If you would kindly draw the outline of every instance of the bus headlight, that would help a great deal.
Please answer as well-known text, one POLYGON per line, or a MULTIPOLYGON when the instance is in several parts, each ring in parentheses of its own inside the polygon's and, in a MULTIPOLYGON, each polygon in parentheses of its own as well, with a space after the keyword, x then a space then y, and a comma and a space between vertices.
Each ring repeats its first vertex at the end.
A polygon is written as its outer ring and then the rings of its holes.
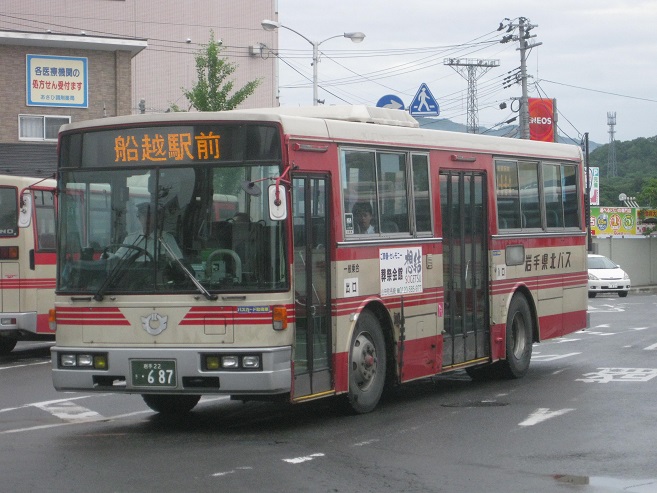
POLYGON ((62 368, 70 368, 105 370, 108 368, 107 354, 103 353, 62 353, 59 357, 59 366, 62 368))
POLYGON ((93 365, 93 356, 89 354, 82 354, 78 356, 77 361, 77 365, 83 367, 92 367, 93 365))
POLYGON ((77 359, 75 354, 62 354, 60 357, 60 362, 61 366, 66 367, 73 367, 77 366, 77 359))
POLYGON ((244 356, 242 359, 242 364, 243 368, 248 368, 250 369, 259 368, 260 364, 260 360, 259 356, 255 355, 251 356, 244 356))
POLYGON ((223 356, 221 359, 221 363, 222 368, 231 369, 238 368, 239 366, 239 360, 238 356, 233 355, 229 355, 227 356, 223 356))
POLYGON ((201 356, 201 367, 203 371, 215 371, 230 370, 234 371, 247 370, 251 371, 256 370, 261 370, 262 364, 262 354, 205 354, 201 356))

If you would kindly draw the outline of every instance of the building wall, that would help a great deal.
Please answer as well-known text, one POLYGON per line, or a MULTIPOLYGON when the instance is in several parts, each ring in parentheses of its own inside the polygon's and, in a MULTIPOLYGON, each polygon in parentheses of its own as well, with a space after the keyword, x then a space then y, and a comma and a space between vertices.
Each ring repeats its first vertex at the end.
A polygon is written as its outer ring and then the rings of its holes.
MULTIPOLYGON (((76 49, 48 48, 24 46, 0 45, 0 67, 4 67, 0 73, 0 115, 2 122, 0 126, 0 143, 19 143, 18 114, 25 114, 59 116, 71 116, 71 121, 79 121, 108 116, 126 115, 131 113, 131 57, 129 52, 116 52, 76 49), (84 57, 88 58, 88 108, 26 106, 26 54, 84 57)), ((46 141, 43 145, 56 145, 46 141)))
POLYGON ((642 286, 657 285, 657 236, 634 236, 618 237, 610 236, 593 238, 593 252, 606 256, 618 264, 628 273, 633 286, 642 286))
POLYGON ((275 90, 276 60, 274 56, 250 55, 250 47, 272 38, 271 33, 266 33, 259 23, 264 19, 277 19, 276 0, 196 0, 182 2, 178 0, 44 0, 2 0, 2 9, 6 16, 0 15, 0 29, 44 32, 48 30, 73 34, 83 31, 88 35, 145 38, 149 47, 134 57, 132 64, 132 91, 130 108, 133 113, 139 112, 139 100, 145 98, 147 112, 164 112, 173 104, 187 110, 188 104, 182 93, 182 88, 190 89, 196 79, 195 56, 209 40, 211 29, 224 47, 221 55, 238 66, 232 78, 236 88, 241 88, 246 82, 260 78, 262 82, 254 94, 243 103, 241 108, 277 106, 275 90))

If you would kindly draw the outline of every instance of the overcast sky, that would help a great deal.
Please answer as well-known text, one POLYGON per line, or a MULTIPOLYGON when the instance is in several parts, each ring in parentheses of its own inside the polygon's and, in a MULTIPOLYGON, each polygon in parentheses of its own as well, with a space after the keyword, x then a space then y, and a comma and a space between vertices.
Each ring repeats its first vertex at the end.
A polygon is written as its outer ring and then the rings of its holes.
MULTIPOLYGON (((520 84, 503 90, 502 79, 521 65, 517 40, 504 44, 493 42, 506 34, 506 30, 496 31, 501 21, 507 17, 517 24, 520 16, 537 26, 530 32, 537 35, 529 41, 543 44, 532 49, 527 56, 530 97, 548 97, 557 99, 559 133, 578 141, 586 131, 591 141, 603 144, 609 141, 607 112, 616 112, 616 141, 657 135, 657 0, 561 0, 525 2, 510 0, 463 0, 455 2, 428 0, 310 0, 278 0, 279 22, 316 42, 350 31, 363 31, 367 37, 359 45, 341 37, 326 41, 319 48, 323 54, 319 66, 319 98, 330 104, 375 104, 384 95, 395 94, 408 106, 422 83, 426 83, 441 108, 441 116, 463 124, 467 123, 467 81, 452 68, 444 65, 444 58, 499 60, 500 66, 478 75, 477 89, 480 126, 491 127, 516 115, 517 103, 511 104, 512 99, 521 95, 520 84), (507 102, 507 109, 498 109, 501 102, 507 102)), ((312 45, 296 34, 281 28, 279 36, 280 101, 282 106, 312 104, 312 45)))

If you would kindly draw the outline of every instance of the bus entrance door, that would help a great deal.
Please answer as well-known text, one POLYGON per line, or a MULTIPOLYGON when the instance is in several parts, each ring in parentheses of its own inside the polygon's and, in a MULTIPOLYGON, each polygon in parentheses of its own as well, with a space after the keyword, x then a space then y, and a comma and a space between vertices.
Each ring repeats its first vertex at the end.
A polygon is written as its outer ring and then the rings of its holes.
POLYGON ((487 248, 486 209, 486 175, 480 172, 462 171, 445 171, 440 174, 443 250, 444 324, 443 369, 467 362, 489 357, 490 353, 488 314, 487 248))
POLYGON ((328 182, 326 176, 296 174, 293 180, 292 203, 294 235, 294 280, 296 319, 295 327, 294 368, 294 383, 293 400, 332 391, 331 367, 331 343, 330 294, 329 219, 328 182))

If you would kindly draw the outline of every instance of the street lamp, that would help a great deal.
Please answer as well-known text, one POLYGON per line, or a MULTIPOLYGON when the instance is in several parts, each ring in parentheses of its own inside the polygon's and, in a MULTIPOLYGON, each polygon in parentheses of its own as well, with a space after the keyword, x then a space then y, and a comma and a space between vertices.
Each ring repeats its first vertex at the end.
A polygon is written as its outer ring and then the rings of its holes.
POLYGON ((347 32, 341 35, 335 35, 318 42, 317 41, 313 41, 297 31, 278 22, 270 20, 263 20, 261 24, 264 30, 271 31, 275 30, 279 28, 283 28, 293 32, 308 42, 313 46, 313 105, 318 105, 318 78, 319 46, 323 43, 331 39, 342 37, 348 38, 355 43, 361 43, 365 37, 365 34, 361 32, 347 32))

